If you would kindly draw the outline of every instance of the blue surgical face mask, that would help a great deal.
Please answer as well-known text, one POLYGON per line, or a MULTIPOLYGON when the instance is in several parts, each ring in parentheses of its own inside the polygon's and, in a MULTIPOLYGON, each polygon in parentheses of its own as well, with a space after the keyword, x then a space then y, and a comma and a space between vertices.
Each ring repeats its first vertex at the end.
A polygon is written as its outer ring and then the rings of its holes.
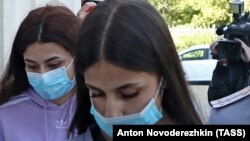
POLYGON ((33 88, 43 99, 50 100, 54 100, 59 98, 63 96, 67 93, 75 86, 76 83, 75 76, 72 81, 68 78, 67 71, 73 62, 73 58, 72 60, 68 67, 66 69, 65 66, 64 66, 48 72, 42 74, 38 73, 28 72, 27 73, 28 80, 30 84, 33 88))
POLYGON ((92 106, 91 104, 91 113, 94 117, 98 125, 101 129, 103 131, 109 136, 112 137, 113 133, 113 125, 152 125, 158 122, 163 116, 161 112, 157 107, 155 102, 159 92, 160 92, 162 81, 164 79, 161 79, 160 84, 155 97, 151 99, 149 103, 146 106, 141 112, 129 115, 121 116, 119 117, 107 118, 101 115, 95 108, 91 99, 92 106))

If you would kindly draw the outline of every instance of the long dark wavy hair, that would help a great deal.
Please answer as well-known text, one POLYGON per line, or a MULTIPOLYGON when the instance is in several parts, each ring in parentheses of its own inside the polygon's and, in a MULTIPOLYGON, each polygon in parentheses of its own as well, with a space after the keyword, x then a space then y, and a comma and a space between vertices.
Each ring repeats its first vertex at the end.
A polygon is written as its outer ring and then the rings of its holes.
POLYGON ((4 72, 1 79, 0 86, 0 105, 6 102, 12 97, 20 94, 24 91, 30 87, 27 77, 25 69, 25 65, 23 55, 24 52, 29 45, 35 42, 45 43, 52 42, 56 43, 61 45, 73 55, 75 51, 75 45, 78 33, 80 29, 81 22, 71 10, 65 7, 61 6, 44 6, 46 7, 41 7, 33 10, 29 12, 29 13, 23 21, 20 26, 15 37, 10 56, 8 63, 4 72))
POLYGON ((88 90, 85 85, 83 73, 94 64, 102 59, 103 59, 113 64, 132 71, 152 72, 164 77, 168 86, 163 91, 162 105, 163 111, 173 119, 176 124, 202 124, 194 107, 187 85, 178 55, 171 35, 167 25, 156 9, 145 0, 107 0, 107 1, 100 3, 86 18, 80 31, 75 57, 75 67, 77 79, 77 87, 78 91, 77 96, 77 109, 70 128, 71 132, 77 129, 79 133, 85 132, 90 116, 90 99, 88 90))

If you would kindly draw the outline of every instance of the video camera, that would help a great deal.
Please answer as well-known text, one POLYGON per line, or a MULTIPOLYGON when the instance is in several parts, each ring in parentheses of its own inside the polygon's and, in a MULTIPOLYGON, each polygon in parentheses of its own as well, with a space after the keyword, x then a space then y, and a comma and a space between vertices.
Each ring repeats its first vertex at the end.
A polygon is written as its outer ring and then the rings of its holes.
POLYGON ((242 40, 246 45, 250 46, 250 39, 249 41, 250 35, 250 19, 249 12, 243 12, 244 10, 244 0, 232 0, 230 3, 230 10, 233 14, 233 21, 231 24, 227 25, 221 25, 218 29, 217 27, 216 34, 219 35, 224 35, 224 39, 218 42, 217 51, 218 49, 218 57, 217 59, 225 58, 231 60, 238 60, 241 58, 242 48, 241 43, 237 41, 234 40, 234 38, 238 38, 242 40))

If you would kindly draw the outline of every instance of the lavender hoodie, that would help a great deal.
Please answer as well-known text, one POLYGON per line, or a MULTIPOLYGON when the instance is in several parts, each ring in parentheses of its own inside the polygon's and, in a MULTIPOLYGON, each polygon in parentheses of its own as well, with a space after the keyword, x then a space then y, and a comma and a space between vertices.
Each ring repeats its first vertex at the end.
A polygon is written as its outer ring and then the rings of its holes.
POLYGON ((60 106, 58 106, 51 102, 43 99, 34 91, 30 89, 17 96, 12 98, 5 104, 0 106, 0 141, 65 141, 67 138, 67 130, 70 124, 73 114, 75 110, 75 95, 70 99, 60 106))

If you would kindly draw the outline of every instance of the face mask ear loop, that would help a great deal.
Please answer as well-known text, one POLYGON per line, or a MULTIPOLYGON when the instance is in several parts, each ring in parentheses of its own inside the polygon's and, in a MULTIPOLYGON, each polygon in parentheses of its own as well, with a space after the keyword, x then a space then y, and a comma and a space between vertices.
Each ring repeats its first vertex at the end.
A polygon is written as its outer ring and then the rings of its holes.
POLYGON ((154 99, 157 99, 157 95, 158 96, 161 89, 163 80, 163 76, 162 76, 160 81, 159 86, 158 88, 155 96, 154 99))
POLYGON ((66 69, 67 71, 72 64, 74 60, 74 58, 73 58, 69 65, 66 67, 66 69))
MULTIPOLYGON (((162 75, 161 78, 158 89, 157 90, 156 94, 154 98, 156 100, 158 95, 159 95, 162 85, 162 84, 164 77, 162 75)), ((159 109, 162 114, 162 107, 159 108, 161 109, 159 109)))
POLYGON ((92 104, 95 109, 95 106, 93 102, 93 98, 92 100, 90 89, 89 91, 90 97, 91 106, 92 104))

